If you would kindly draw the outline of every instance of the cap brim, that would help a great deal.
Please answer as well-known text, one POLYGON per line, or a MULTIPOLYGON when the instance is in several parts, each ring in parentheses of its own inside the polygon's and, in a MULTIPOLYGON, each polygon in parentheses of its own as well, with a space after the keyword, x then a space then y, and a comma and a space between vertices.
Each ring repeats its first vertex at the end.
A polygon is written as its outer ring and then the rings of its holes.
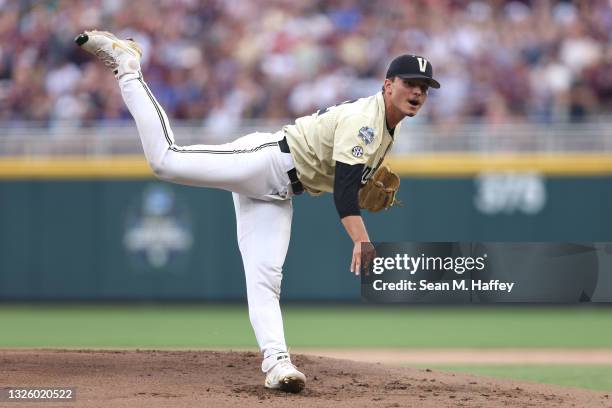
POLYGON ((399 77, 403 79, 419 79, 423 80, 428 83, 429 86, 433 88, 438 89, 440 88, 440 83, 434 79, 424 75, 405 74, 403 75, 396 75, 399 77))

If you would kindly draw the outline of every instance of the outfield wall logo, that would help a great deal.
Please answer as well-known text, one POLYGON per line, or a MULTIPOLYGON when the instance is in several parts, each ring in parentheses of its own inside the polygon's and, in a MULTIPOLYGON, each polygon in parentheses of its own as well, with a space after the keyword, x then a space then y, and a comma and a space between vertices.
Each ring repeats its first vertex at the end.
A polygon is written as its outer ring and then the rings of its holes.
POLYGON ((523 213, 529 215, 536 215, 544 209, 547 199, 547 194, 544 176, 533 172, 519 173, 511 172, 495 173, 486 172, 481 174, 475 179, 476 193, 474 200, 475 208, 482 213, 487 215, 523 213))
POLYGON ((364 247, 362 265, 369 265, 361 276, 361 287, 362 297, 369 301, 385 303, 399 302, 406 303, 485 303, 510 302, 544 303, 612 302, 612 244, 606 243, 374 243, 373 250, 364 247))
POLYGON ((127 251, 132 254, 137 261, 147 267, 152 267, 158 269, 170 266, 171 262, 190 250, 193 242, 193 234, 187 210, 176 198, 173 191, 169 187, 159 184, 154 184, 145 189, 138 203, 132 206, 128 212, 126 229, 123 239, 124 245, 127 251))

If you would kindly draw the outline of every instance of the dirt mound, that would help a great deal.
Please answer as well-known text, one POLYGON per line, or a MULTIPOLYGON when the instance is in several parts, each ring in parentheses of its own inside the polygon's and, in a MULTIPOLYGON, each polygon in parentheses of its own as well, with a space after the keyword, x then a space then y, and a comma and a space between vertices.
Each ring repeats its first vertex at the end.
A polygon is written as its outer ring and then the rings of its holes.
MULTIPOLYGON (((46 403, 45 406, 98 407, 102 406, 123 407, 191 407, 195 406, 216 407, 284 407, 289 406, 350 408, 361 407, 500 407, 504 406, 529 407, 612 407, 612 397, 604 393, 529 383, 501 380, 462 374, 453 374, 421 369, 388 367, 383 365, 300 355, 291 356, 295 363, 308 377, 307 388, 299 395, 264 389, 259 355, 251 352, 180 351, 0 350, 0 387, 55 386, 76 387, 76 403, 46 403)), ((13 403, 0 402, 0 406, 15 406, 13 403)))

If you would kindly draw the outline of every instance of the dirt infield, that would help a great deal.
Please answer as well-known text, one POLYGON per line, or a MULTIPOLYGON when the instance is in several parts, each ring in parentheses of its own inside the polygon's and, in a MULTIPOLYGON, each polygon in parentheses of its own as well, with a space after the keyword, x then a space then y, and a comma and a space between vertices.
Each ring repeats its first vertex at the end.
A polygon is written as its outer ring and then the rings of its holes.
MULTIPOLYGON (((296 395, 264 389, 259 356, 252 352, 190 351, 122 351, 0 350, 0 387, 57 386, 76 387, 77 402, 45 403, 44 407, 191 407, 195 406, 212 407, 331 407, 507 407, 612 407, 612 396, 604 393, 545 385, 418 369, 393 367, 383 365, 294 354, 293 359, 308 377, 307 389, 296 395)), ((32 403, 0 403, 2 407, 32 406, 32 403)))

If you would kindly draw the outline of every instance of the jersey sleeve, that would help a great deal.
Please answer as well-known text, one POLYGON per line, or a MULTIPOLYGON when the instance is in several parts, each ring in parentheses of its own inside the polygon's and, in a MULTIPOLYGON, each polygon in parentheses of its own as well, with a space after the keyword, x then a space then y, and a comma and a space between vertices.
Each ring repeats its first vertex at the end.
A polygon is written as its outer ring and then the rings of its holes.
POLYGON ((372 121, 368 116, 356 114, 340 118, 334 134, 334 142, 332 159, 336 162, 341 162, 349 165, 362 164, 367 163, 370 157, 375 154, 376 150, 380 144, 380 136, 377 134, 378 130, 373 126, 372 121))

